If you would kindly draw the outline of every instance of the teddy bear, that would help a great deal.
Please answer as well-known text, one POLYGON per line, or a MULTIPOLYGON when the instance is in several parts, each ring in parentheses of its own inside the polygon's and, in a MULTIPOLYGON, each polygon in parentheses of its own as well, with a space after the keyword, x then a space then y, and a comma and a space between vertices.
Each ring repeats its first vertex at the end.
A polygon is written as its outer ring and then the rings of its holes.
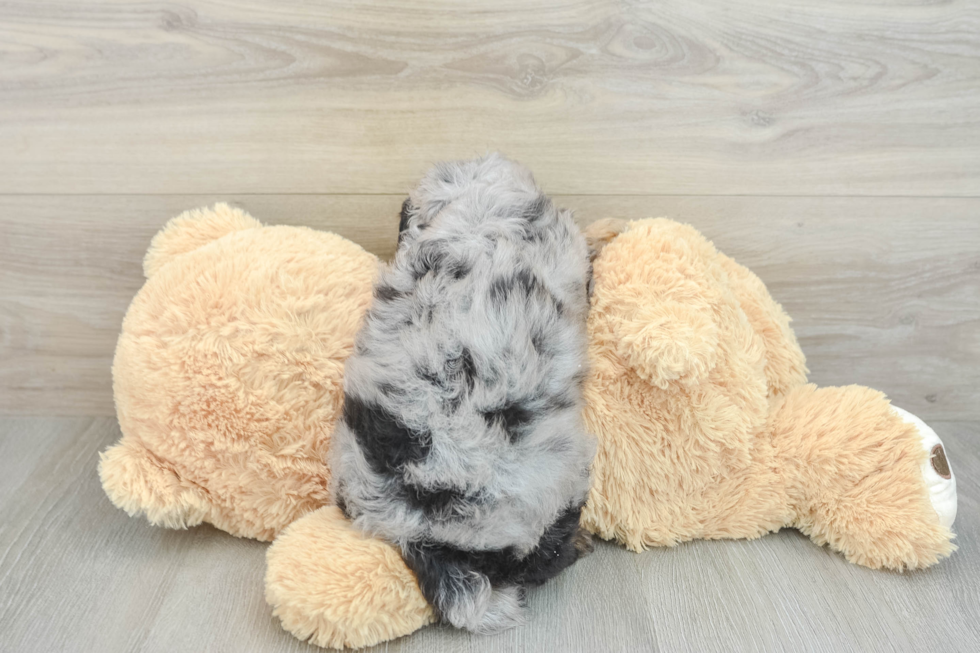
MULTIPOLYGON (((819 388, 807 383, 805 361, 785 314, 756 276, 721 253, 694 228, 664 219, 630 221, 602 220, 585 229, 595 251, 592 301, 588 321, 590 369, 585 388, 585 422, 598 441, 582 524, 599 537, 614 540, 634 551, 697 539, 752 538, 791 526, 856 563, 874 568, 915 569, 932 565, 955 550, 951 528, 956 512, 956 482, 938 435, 918 418, 891 405, 882 393, 863 387, 819 388)), ((403 636, 438 620, 395 547, 356 531, 330 499, 326 449, 341 406, 343 366, 362 316, 370 306, 377 258, 338 236, 295 227, 265 227, 239 210, 221 205, 177 216, 154 238, 145 260, 146 283, 127 312, 112 369, 122 440, 103 454, 99 471, 107 494, 116 505, 162 526, 182 528, 206 521, 235 535, 274 541, 267 553, 266 598, 287 631, 317 645, 337 648, 365 646, 403 636)))

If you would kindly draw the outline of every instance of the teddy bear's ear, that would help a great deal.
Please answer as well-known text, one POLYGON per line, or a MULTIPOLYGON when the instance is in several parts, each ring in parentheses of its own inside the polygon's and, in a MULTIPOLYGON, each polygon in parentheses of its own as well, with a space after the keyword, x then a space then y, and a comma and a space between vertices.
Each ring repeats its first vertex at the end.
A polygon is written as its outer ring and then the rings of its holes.
POLYGON ((595 260, 593 266, 595 287, 590 318, 596 336, 591 347, 606 347, 647 382, 664 389, 673 384, 689 385, 699 383, 717 365, 718 327, 712 308, 718 290, 711 285, 707 268, 714 251, 711 245, 692 228, 664 219, 633 221, 612 239, 595 260))
POLYGON ((651 306, 637 306, 627 315, 614 316, 610 321, 617 341, 617 353, 639 376, 654 386, 665 389, 672 384, 694 385, 703 381, 716 365, 718 341, 718 329, 709 312, 688 302, 665 300, 651 306))
POLYGON ((208 243, 234 232, 261 227, 261 223, 240 209, 232 207, 224 203, 218 203, 212 208, 200 208, 187 211, 173 218, 155 235, 145 256, 143 266, 147 280, 166 264, 181 254, 192 251, 208 243))

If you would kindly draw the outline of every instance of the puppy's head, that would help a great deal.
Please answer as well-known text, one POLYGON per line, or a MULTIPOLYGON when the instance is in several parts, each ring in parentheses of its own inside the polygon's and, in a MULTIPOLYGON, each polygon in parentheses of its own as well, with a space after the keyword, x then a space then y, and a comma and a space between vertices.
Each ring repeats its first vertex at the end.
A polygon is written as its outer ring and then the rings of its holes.
POLYGON ((463 161, 442 162, 432 167, 413 190, 403 204, 400 216, 399 233, 399 245, 405 240, 414 240, 438 219, 446 208, 461 203, 457 217, 457 223, 480 220, 506 206, 522 206, 541 193, 528 168, 495 153, 481 158, 463 161))

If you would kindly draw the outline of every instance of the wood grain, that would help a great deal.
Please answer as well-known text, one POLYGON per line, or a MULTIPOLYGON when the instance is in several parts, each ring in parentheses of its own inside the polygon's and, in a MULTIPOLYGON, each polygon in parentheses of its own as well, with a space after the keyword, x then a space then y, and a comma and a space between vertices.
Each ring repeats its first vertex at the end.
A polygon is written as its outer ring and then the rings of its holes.
MULTIPOLYGON (((980 459, 975 444, 980 422, 936 422, 958 480, 960 509, 955 528, 961 550, 929 570, 904 574, 874 571, 852 565, 791 530, 752 541, 697 542, 635 554, 607 543, 552 582, 530 592, 528 624, 488 639, 443 627, 428 627, 412 636, 367 650, 409 653, 417 651, 491 653, 510 651, 561 652, 855 650, 870 651, 925 650, 970 651, 980 647, 980 609, 975 599, 980 590, 980 459)), ((179 532, 155 528, 114 508, 102 492, 96 473, 97 453, 120 436, 112 418, 0 418, 0 649, 13 653, 43 651, 228 651, 311 652, 320 650, 296 640, 280 628, 263 599, 264 543, 234 538, 207 526, 179 532)))
MULTIPOLYGON (((542 185, 585 224, 599 217, 667 216, 693 224, 725 252, 757 272, 791 315, 815 382, 875 386, 931 423, 943 438, 960 486, 959 553, 933 569, 906 575, 862 570, 790 530, 752 542, 701 542, 635 555, 608 544, 558 579, 531 593, 531 623, 488 640, 435 626, 375 651, 483 651, 980 650, 980 455, 980 12, 972 0, 622 2, 614 0, 487 1, 211 0, 20 0, 0 3, 0 415, 112 415, 110 361, 124 310, 142 283, 141 260, 150 239, 168 218, 187 208, 230 199, 266 222, 334 230, 386 258, 393 251, 397 210, 406 191, 432 162, 499 149, 531 166, 542 185)), ((0 651, 316 651, 282 631, 261 597, 265 546, 205 528, 179 532, 156 529, 111 507, 97 483, 96 453, 120 436, 114 419, 102 417, 0 417, 0 651)))
MULTIPOLYGON (((823 385, 858 383, 882 389, 902 406, 927 419, 980 419, 977 389, 980 385, 980 199, 918 198, 626 197, 556 196, 558 203, 575 209, 582 224, 607 215, 629 218, 665 216, 694 224, 722 250, 757 273, 795 320, 794 326, 808 359, 812 380, 823 385)), ((0 215, 6 216, 0 234, 0 414, 113 415, 110 363, 124 311, 142 283, 141 260, 151 237, 172 214, 220 199, 212 196, 0 196, 0 215)), ((244 195, 236 202, 266 223, 304 225, 336 231, 386 258, 394 249, 401 196, 282 196, 244 195)))
POLYGON ((972 1, 880 3, 725 0, 698 2, 621 3, 615 0, 445 2, 255 0, 166 2, 24 0, 0 4, 0 193, 17 193, 401 193, 434 161, 500 149, 527 163, 553 193, 608 194, 900 195, 977 196, 980 176, 980 15, 972 1))

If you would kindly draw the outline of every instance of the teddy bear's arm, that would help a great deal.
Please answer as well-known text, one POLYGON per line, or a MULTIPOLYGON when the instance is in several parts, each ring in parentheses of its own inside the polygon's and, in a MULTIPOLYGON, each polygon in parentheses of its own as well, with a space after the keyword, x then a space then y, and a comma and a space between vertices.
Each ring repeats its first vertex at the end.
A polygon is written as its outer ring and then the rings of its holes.
POLYGON ((203 493, 196 487, 183 481, 170 466, 147 450, 136 438, 124 437, 121 441, 101 454, 98 470, 103 487, 113 504, 124 510, 131 516, 143 513, 151 523, 170 528, 188 528, 202 523, 210 514, 210 505, 203 493))
POLYGON ((759 335, 765 348, 765 373, 770 396, 778 396, 806 382, 808 372, 805 358, 790 324, 791 320, 782 307, 771 295, 757 275, 727 256, 719 252, 718 259, 728 276, 729 285, 753 330, 759 335))

